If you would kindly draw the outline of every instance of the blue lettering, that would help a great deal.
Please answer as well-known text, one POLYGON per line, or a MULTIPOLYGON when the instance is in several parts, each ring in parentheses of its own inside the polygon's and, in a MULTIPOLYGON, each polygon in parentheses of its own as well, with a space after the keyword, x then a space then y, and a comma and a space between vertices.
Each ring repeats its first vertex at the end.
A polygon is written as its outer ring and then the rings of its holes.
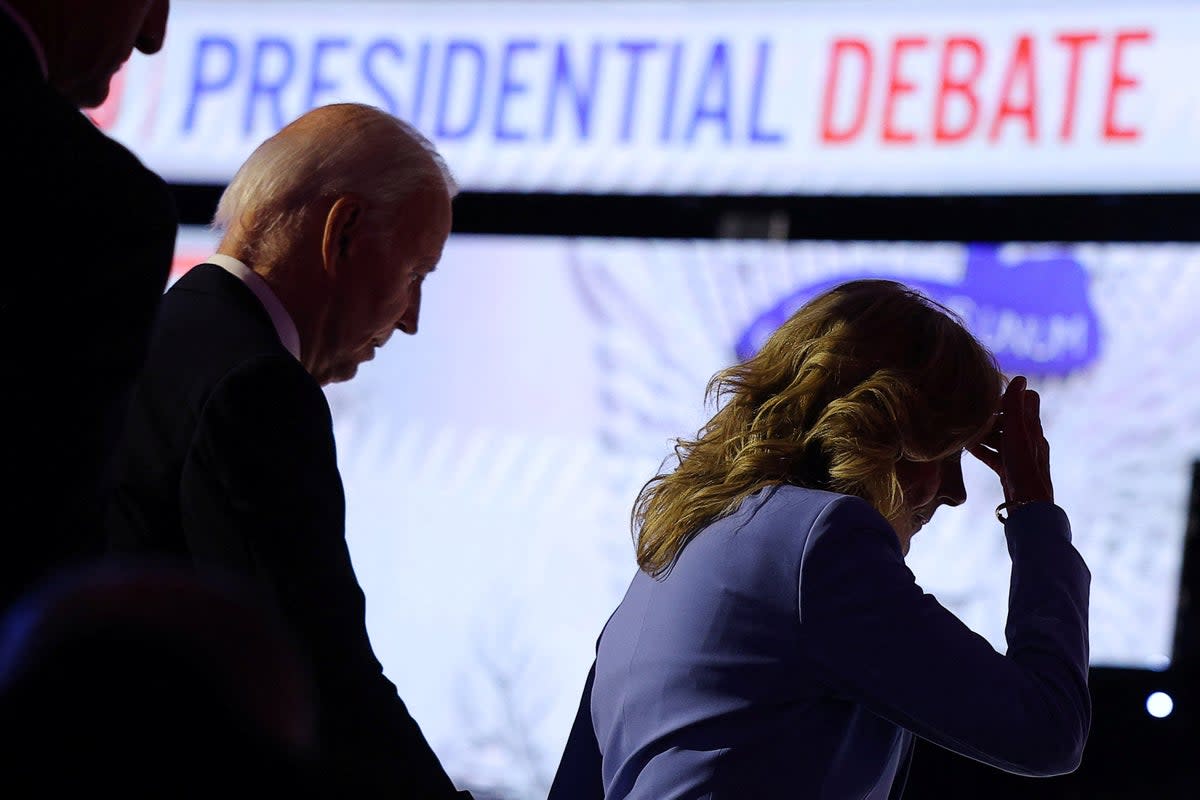
POLYGON ((730 98, 730 77, 726 42, 718 41, 713 47, 705 74, 697 90, 693 113, 685 135, 687 141, 693 141, 699 123, 703 120, 719 121, 722 125, 722 137, 727 143, 732 137, 729 114, 730 98), (714 85, 718 93, 716 107, 706 106, 714 85))
POLYGON ((289 41, 277 38, 266 38, 259 41, 256 46, 251 77, 251 85, 247 95, 246 110, 244 121, 244 133, 248 135, 253 132, 254 110, 257 96, 262 95, 270 101, 274 117, 271 123, 271 131, 277 131, 285 125, 285 118, 281 98, 283 89, 290 81, 294 68, 295 58, 289 41), (263 74, 266 62, 271 53, 278 53, 282 59, 282 68, 274 78, 264 78, 263 74))
POLYGON ((319 104, 318 97, 323 92, 331 92, 339 88, 339 82, 328 78, 323 73, 322 68, 325 56, 328 51, 343 50, 349 48, 349 41, 343 37, 334 39, 319 39, 315 44, 312 63, 311 77, 307 105, 308 109, 314 108, 319 104))
POLYGON ((578 123, 578 137, 586 142, 590 135, 590 124, 592 107, 598 78, 601 45, 594 42, 591 47, 591 56, 585 86, 581 88, 574 80, 568 58, 568 45, 562 41, 556 46, 555 64, 549 91, 543 130, 543 138, 552 139, 559 94, 564 89, 570 93, 578 123))
POLYGON ((525 132, 509 130, 505 126, 505 113, 508 99, 514 95, 526 93, 528 86, 527 82, 514 80, 512 76, 514 62, 518 52, 537 49, 537 42, 529 40, 510 41, 506 46, 501 64, 499 93, 497 99, 494 134, 497 141, 520 141, 526 138, 525 132))
POLYGON ((767 66, 771 44, 768 40, 761 40, 758 47, 753 83, 753 88, 750 109, 749 138, 751 142, 758 142, 768 144, 777 144, 783 142, 783 134, 778 131, 767 131, 761 128, 761 117, 764 91, 767 83, 766 76, 767 66))
POLYGON ((403 61, 404 50, 396 43, 388 40, 380 40, 371 44, 364 52, 362 59, 362 71, 364 79, 378 94, 382 99, 381 106, 394 115, 400 115, 397 100, 375 73, 373 66, 376 54, 390 55, 395 62, 403 61))
POLYGON ((194 129, 199 102, 202 95, 212 92, 219 92, 232 85, 236 71, 238 53, 234 43, 228 38, 213 36, 206 36, 199 39, 195 52, 192 88, 183 127, 185 133, 189 133, 194 129), (205 68, 210 51, 219 54, 223 53, 226 57, 224 71, 213 76, 207 75, 205 68))
POLYGON ((422 41, 418 54, 418 63, 414 81, 414 93, 410 121, 413 125, 417 125, 423 110, 428 71, 429 59, 431 46, 428 39, 422 41))
POLYGON ((662 122, 660 133, 660 141, 667 142, 671 137, 674 121, 674 115, 683 47, 683 42, 677 42, 672 46, 669 63, 662 122))
POLYGON ((478 43, 470 41, 452 40, 447 47, 443 68, 436 127, 437 137, 441 139, 458 139, 469 135, 477 123, 480 113, 485 62, 485 53, 478 43), (451 128, 447 119, 451 90, 454 85, 454 65, 458 55, 472 56, 474 63, 474 84, 472 88, 469 112, 465 120, 456 128, 451 128))
POLYGON ((629 54, 629 66, 620 136, 621 141, 629 141, 631 136, 633 115, 636 98, 641 58, 644 53, 657 49, 658 43, 651 41, 622 41, 617 44, 618 49, 625 51, 629 54))
POLYGON ((981 307, 973 320, 980 330, 980 337, 999 357, 1005 355, 1041 364, 1054 362, 1069 358, 1082 358, 1087 356, 1089 327, 1086 317, 1081 314, 1066 315, 1060 314, 1043 315, 1022 313, 1014 309, 981 307))

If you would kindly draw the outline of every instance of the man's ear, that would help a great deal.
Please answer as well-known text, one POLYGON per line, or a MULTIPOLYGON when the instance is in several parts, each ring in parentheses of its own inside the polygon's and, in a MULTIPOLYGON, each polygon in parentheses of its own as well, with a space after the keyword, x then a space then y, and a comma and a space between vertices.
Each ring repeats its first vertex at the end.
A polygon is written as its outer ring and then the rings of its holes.
POLYGON ((356 195, 342 195, 331 206, 326 217, 322 245, 323 266, 328 278, 335 278, 341 270, 343 263, 348 256, 353 242, 361 234, 363 223, 363 203, 356 195))

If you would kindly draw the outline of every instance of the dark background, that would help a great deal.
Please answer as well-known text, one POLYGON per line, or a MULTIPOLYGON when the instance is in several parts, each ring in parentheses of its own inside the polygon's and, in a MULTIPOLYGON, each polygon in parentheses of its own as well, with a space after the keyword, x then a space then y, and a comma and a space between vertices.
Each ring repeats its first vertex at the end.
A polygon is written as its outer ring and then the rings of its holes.
MULTIPOLYGON (((463 192, 454 201, 454 231, 459 233, 676 238, 757 238, 856 240, 1007 242, 1067 242, 1082 241, 1115 242, 1200 241, 1200 194, 968 196, 687 196, 489 193, 463 192)), ((209 224, 223 186, 178 185, 173 187, 184 224, 209 224)))

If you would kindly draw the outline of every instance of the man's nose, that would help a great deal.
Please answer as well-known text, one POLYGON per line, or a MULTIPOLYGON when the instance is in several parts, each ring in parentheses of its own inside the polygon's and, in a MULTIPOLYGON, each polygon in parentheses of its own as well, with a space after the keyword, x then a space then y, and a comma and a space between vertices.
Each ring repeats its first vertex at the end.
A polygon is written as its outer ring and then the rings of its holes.
POLYGON ((413 291, 413 295, 407 309, 401 318, 397 325, 397 329, 408 335, 415 335, 418 330, 419 317, 421 298, 421 289, 419 283, 413 291))
POLYGON ((148 55, 158 52, 162 47, 165 39, 167 23, 169 12, 169 0, 156 0, 148 12, 135 42, 135 46, 138 51, 148 55))

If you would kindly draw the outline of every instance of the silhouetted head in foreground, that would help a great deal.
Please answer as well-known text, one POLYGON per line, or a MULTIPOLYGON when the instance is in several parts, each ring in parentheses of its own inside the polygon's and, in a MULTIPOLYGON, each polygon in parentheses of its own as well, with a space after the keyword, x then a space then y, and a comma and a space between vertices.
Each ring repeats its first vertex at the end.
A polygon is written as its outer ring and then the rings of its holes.
POLYGON ((92 790, 161 791, 164 798, 251 786, 306 789, 315 773, 315 714, 310 678, 287 633, 257 593, 231 578, 157 563, 104 564, 60 575, 16 605, 6 618, 0 641, 0 758, 6 775, 23 778, 44 790, 80 787, 92 790))
POLYGON ((163 46, 169 13, 169 0, 54 0, 6 0, 29 27, 39 44, 49 83, 80 108, 98 107, 108 96, 112 79, 135 50, 148 55, 158 52, 163 46))

